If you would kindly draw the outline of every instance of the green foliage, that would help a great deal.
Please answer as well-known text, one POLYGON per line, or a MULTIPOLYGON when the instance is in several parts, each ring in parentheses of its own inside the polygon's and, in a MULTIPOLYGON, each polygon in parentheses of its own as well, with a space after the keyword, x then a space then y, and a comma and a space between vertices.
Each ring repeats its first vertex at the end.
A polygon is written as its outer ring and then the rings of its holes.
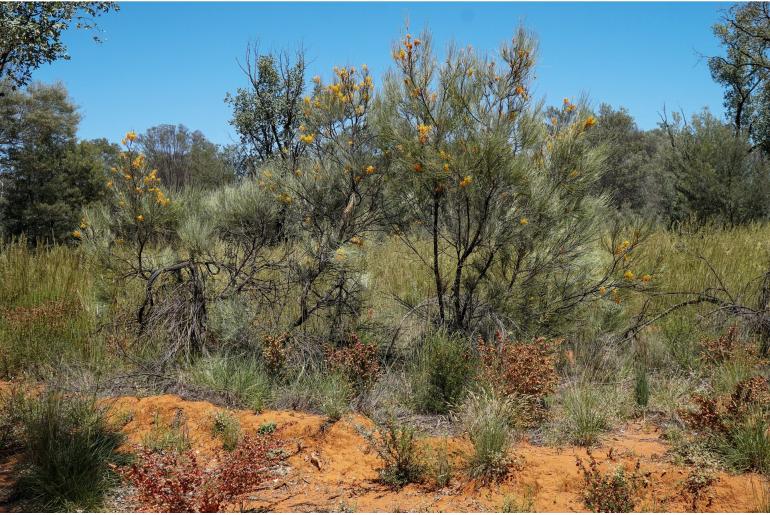
POLYGON ((186 423, 183 413, 178 411, 169 423, 164 422, 160 417, 159 413, 155 413, 150 431, 145 434, 142 440, 142 445, 153 452, 168 451, 180 453, 190 450, 191 444, 186 423))
POLYGON ((243 148, 243 161, 240 166, 242 175, 254 175, 259 164, 275 159, 284 159, 294 164, 304 152, 304 147, 298 140, 299 128, 303 121, 303 101, 302 96, 305 90, 305 60, 303 51, 299 50, 292 59, 287 52, 260 54, 257 45, 247 48, 247 62, 244 70, 250 83, 248 88, 239 88, 234 95, 228 94, 225 101, 233 107, 233 116, 230 122, 240 136, 240 141, 243 148))
POLYGON ((93 400, 71 397, 53 392, 26 401, 21 415, 24 432, 24 460, 16 489, 20 496, 33 502, 43 510, 55 510, 72 511, 79 509, 97 512, 105 494, 116 481, 110 465, 123 463, 125 459, 116 452, 124 437, 108 424, 104 409, 96 406, 93 400))
POLYGON ((472 477, 489 481, 503 478, 507 474, 511 461, 508 452, 512 442, 512 429, 516 419, 524 415, 525 405, 518 403, 512 398, 500 397, 489 390, 469 394, 462 407, 460 417, 473 446, 474 451, 469 460, 469 472, 472 477))
POLYGON ((454 472, 447 448, 446 441, 433 449, 433 454, 428 469, 434 483, 437 488, 444 488, 449 485, 454 472))
POLYGON ((330 373, 324 380, 317 384, 319 390, 320 404, 320 409, 322 413, 328 417, 330 421, 338 421, 344 414, 350 410, 350 403, 354 395, 353 387, 344 375, 337 373, 330 373))
POLYGON ((535 496, 534 488, 528 486, 525 491, 524 495, 520 498, 515 496, 509 495, 505 496, 502 504, 500 508, 500 513, 531 513, 535 511, 534 502, 534 494, 535 496))
MULTIPOLYGON (((24 2, 9 2, 0 4, 0 54, 3 58, 0 62, 0 87, 6 85, 13 89, 26 85, 29 81, 34 70, 45 64, 61 59, 69 59, 66 46, 62 40, 62 34, 71 26, 80 29, 92 30, 97 28, 95 20, 98 16, 111 10, 118 10, 119 6, 112 2, 68 2, 39 4, 24 2)), ((6 93, 0 88, 0 96, 6 93)), ((97 42, 99 37, 93 36, 97 42)))
POLYGON ((417 354, 410 371, 412 401, 417 410, 423 413, 447 413, 452 406, 460 400, 474 373, 474 362, 470 348, 464 338, 452 336, 441 330, 428 335, 417 350, 417 354))
POLYGON ((3 220, 5 231, 11 235, 25 234, 30 241, 64 241, 78 225, 83 206, 100 199, 103 193, 107 166, 104 154, 112 151, 111 147, 98 143, 76 142, 75 136, 80 117, 62 85, 47 86, 36 84, 24 92, 14 92, 0 97, 0 138, 4 143, 0 149, 0 170, 4 173, 3 220))
POLYGON ((638 366, 636 371, 634 392, 636 404, 640 407, 643 408, 647 407, 650 396, 650 388, 647 370, 645 366, 638 366))
POLYGON ((260 434, 264 435, 271 434, 276 431, 277 426, 275 422, 268 422, 261 424, 258 428, 257 433, 260 434))
MULTIPOLYGON (((219 411, 214 415, 212 427, 212 434, 221 439, 224 450, 231 451, 235 449, 241 441, 242 433, 240 422, 233 414, 225 411, 219 411)), ((258 433, 264 434, 262 431, 258 430, 258 433)))
POLYGON ((596 385, 578 383, 570 386, 563 392, 561 397, 564 419, 559 421, 559 425, 563 425, 563 432, 569 441, 575 445, 590 446, 598 442, 599 436, 608 429, 611 419, 611 414, 609 413, 607 399, 596 385))
POLYGON ((749 417, 730 430, 729 436, 725 438, 718 438, 715 445, 725 464, 731 469, 742 472, 747 471, 754 471, 764 474, 770 473, 770 437, 768 433, 769 425, 759 413, 749 417))
POLYGON ((174 192, 185 187, 194 187, 206 189, 222 185, 235 179, 235 173, 218 146, 212 143, 199 131, 191 131, 183 125, 169 125, 165 124, 149 128, 144 134, 138 136, 139 147, 147 159, 150 167, 157 170, 162 183, 174 192))
POLYGON ((752 151, 752 145, 745 136, 735 134, 735 129, 722 122, 706 110, 692 117, 691 124, 687 123, 676 113, 671 123, 666 122, 664 126, 669 136, 669 143, 662 157, 664 167, 672 175, 671 188, 666 194, 667 216, 670 223, 683 222, 694 220, 699 223, 714 221, 732 226, 767 218, 768 211, 764 201, 770 191, 770 163, 761 153, 752 151))
POLYGON ((393 418, 389 419, 378 425, 374 434, 362 428, 358 429, 370 443, 383 462, 383 466, 379 471, 381 481, 395 487, 401 487, 407 484, 421 481, 425 473, 425 467, 422 454, 417 441, 417 430, 412 426, 400 423, 393 418))
POLYGON ((225 395, 230 401, 258 412, 262 410, 269 399, 271 394, 271 384, 268 376, 255 360, 241 357, 224 355, 214 355, 210 357, 200 359, 191 364, 187 372, 187 376, 192 383, 202 387, 208 388, 221 395, 225 395))
POLYGON ((80 254, 65 246, 39 247, 33 250, 24 239, 0 244, 0 279, 3 285, 0 295, 0 374, 6 377, 28 372, 43 372, 55 370, 64 363, 104 366, 102 341, 92 334, 94 325, 92 278, 80 254))

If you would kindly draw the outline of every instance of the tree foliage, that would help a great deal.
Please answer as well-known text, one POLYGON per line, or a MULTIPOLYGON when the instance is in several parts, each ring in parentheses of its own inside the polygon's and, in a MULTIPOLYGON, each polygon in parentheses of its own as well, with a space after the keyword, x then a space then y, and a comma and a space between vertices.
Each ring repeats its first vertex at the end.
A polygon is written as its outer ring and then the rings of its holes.
MULTIPOLYGON (((42 65, 60 59, 69 59, 66 46, 62 40, 62 33, 73 25, 79 29, 93 30, 97 28, 95 20, 100 15, 119 8, 114 2, 2 2, 0 6, 0 96, 5 85, 15 89, 29 83, 33 71, 42 65)), ((98 41, 98 35, 93 38, 98 41)))

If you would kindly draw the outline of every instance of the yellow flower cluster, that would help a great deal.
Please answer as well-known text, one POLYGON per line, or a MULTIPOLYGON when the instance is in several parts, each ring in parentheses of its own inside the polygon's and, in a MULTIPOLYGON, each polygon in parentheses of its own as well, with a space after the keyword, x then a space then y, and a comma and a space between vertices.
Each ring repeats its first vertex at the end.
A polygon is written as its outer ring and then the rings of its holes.
POLYGON ((594 116, 590 116, 585 120, 584 125, 584 129, 588 129, 594 126, 597 122, 595 117, 594 116))
POLYGON ((418 133, 418 139, 421 144, 427 143, 429 136, 430 131, 431 131, 433 126, 420 123, 417 127, 418 133))
POLYGON ((369 175, 373 174, 376 170, 374 166, 373 165, 369 165, 365 168, 365 172, 369 175))
POLYGON ((393 55, 394 59, 401 62, 405 64, 411 61, 413 54, 413 50, 421 45, 421 40, 416 38, 413 39, 411 35, 407 33, 404 40, 402 40, 402 46, 395 51, 393 55))
POLYGON ((129 144, 127 143, 134 142, 137 138, 137 134, 133 131, 129 131, 122 140, 122 144, 125 146, 129 144))
POLYGON ((472 183, 472 176, 468 175, 466 175, 459 183, 459 188, 464 188, 468 186, 472 183))
POLYGON ((308 145, 313 143, 316 137, 312 134, 307 134, 305 135, 301 135, 299 140, 308 145))
POLYGON ((527 218, 526 217, 522 217, 519 222, 521 226, 527 225, 529 222, 527 218))
POLYGON ((363 239, 357 236, 353 236, 350 240, 352 244, 357 245, 355 246, 362 247, 363 245, 363 239))

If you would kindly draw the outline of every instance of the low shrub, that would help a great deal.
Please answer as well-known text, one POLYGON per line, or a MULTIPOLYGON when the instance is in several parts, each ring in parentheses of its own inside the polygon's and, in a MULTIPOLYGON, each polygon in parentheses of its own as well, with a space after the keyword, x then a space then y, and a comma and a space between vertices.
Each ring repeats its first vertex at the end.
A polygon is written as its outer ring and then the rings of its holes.
POLYGON ((330 369, 344 376, 353 387, 356 393, 360 394, 370 389, 375 382, 379 374, 380 366, 377 347, 374 343, 363 343, 354 332, 346 346, 334 348, 330 347, 326 350, 327 359, 330 369))
POLYGON ((212 427, 212 434, 220 439, 223 445, 223 449, 227 451, 231 451, 235 449, 240 442, 242 435, 241 425, 237 418, 232 414, 224 411, 219 411, 214 415, 212 427))
MULTIPOLYGON (((698 503, 707 490, 716 480, 715 476, 704 470, 692 470, 683 484, 683 494, 690 499, 691 506, 690 507, 692 512, 699 512, 698 503)), ((711 503, 710 499, 706 506, 708 507, 711 503)))
POLYGON ((523 497, 519 498, 514 496, 508 495, 504 497, 500 510, 501 513, 531 513, 535 511, 534 506, 534 502, 535 490, 532 486, 528 486, 525 491, 523 497))
POLYGON ((598 442, 600 434, 609 428, 611 415, 608 410, 608 406, 600 392, 589 384, 574 384, 567 389, 562 397, 562 402, 564 410, 564 420, 559 421, 568 440, 575 445, 590 446, 598 442))
POLYGON ((581 458, 577 458, 577 466, 583 478, 583 502, 588 509, 597 512, 625 513, 634 511, 641 489, 646 487, 648 483, 647 477, 640 472, 640 464, 637 460, 635 468, 630 472, 621 467, 617 467, 613 473, 604 473, 600 471, 598 463, 589 450, 587 466, 581 458))
POLYGON ((412 425, 398 423, 393 417, 388 420, 379 424, 375 432, 371 432, 361 427, 357 429, 367 440, 383 462, 383 466, 379 470, 380 480, 384 483, 396 487, 401 487, 407 484, 421 481, 425 472, 425 467, 421 451, 418 446, 416 429, 412 425))
POLYGON ((412 386, 412 401, 417 411, 422 413, 439 414, 448 413, 450 407, 458 403, 473 375, 475 369, 473 355, 466 341, 459 337, 451 336, 442 331, 431 334, 427 337, 418 351, 413 365, 410 370, 410 375, 412 386))
POLYGON ((153 511, 170 512, 222 512, 227 506, 236 502, 238 497, 256 488, 271 476, 270 468, 282 460, 279 443, 269 437, 245 437, 240 445, 225 456, 218 456, 216 460, 217 466, 214 470, 205 469, 198 461, 195 452, 189 450, 183 453, 155 452, 149 449, 142 451, 137 462, 122 471, 136 488, 135 497, 142 507, 153 511))
POLYGON ((530 418, 534 421, 543 417, 544 411, 544 398, 554 392, 558 382, 556 370, 556 351, 563 340, 548 340, 544 338, 537 338, 530 342, 513 342, 505 338, 498 332, 495 337, 495 341, 487 344, 480 338, 478 345, 481 362, 482 378, 502 396, 526 398, 530 405, 530 418))
POLYGON ((75 511, 76 509, 94 511, 100 506, 106 492, 115 484, 116 478, 111 466, 125 462, 126 457, 116 451, 125 438, 108 423, 105 409, 100 407, 91 399, 68 397, 55 392, 48 392, 39 397, 25 400, 21 408, 24 456, 16 489, 17 496, 28 500, 45 510, 75 511))
POLYGON ((449 458, 446 442, 433 449, 433 454, 429 468, 429 472, 434 484, 438 488, 443 488, 449 485, 453 474, 453 469, 452 464, 449 458))

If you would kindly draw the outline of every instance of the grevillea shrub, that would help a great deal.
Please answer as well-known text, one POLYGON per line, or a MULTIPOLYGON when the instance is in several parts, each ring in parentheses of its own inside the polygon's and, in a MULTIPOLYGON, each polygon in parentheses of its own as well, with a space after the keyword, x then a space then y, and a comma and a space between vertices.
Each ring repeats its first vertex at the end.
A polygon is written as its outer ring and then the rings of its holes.
POLYGON ((270 468, 280 462, 279 442, 266 435, 244 437, 241 444, 231 452, 217 454, 213 460, 217 465, 212 469, 206 469, 192 450, 183 453, 153 452, 146 449, 140 452, 136 463, 124 470, 124 475, 136 488, 136 500, 143 509, 165 512, 219 512, 238 500, 238 496, 247 493, 270 477, 270 468))

